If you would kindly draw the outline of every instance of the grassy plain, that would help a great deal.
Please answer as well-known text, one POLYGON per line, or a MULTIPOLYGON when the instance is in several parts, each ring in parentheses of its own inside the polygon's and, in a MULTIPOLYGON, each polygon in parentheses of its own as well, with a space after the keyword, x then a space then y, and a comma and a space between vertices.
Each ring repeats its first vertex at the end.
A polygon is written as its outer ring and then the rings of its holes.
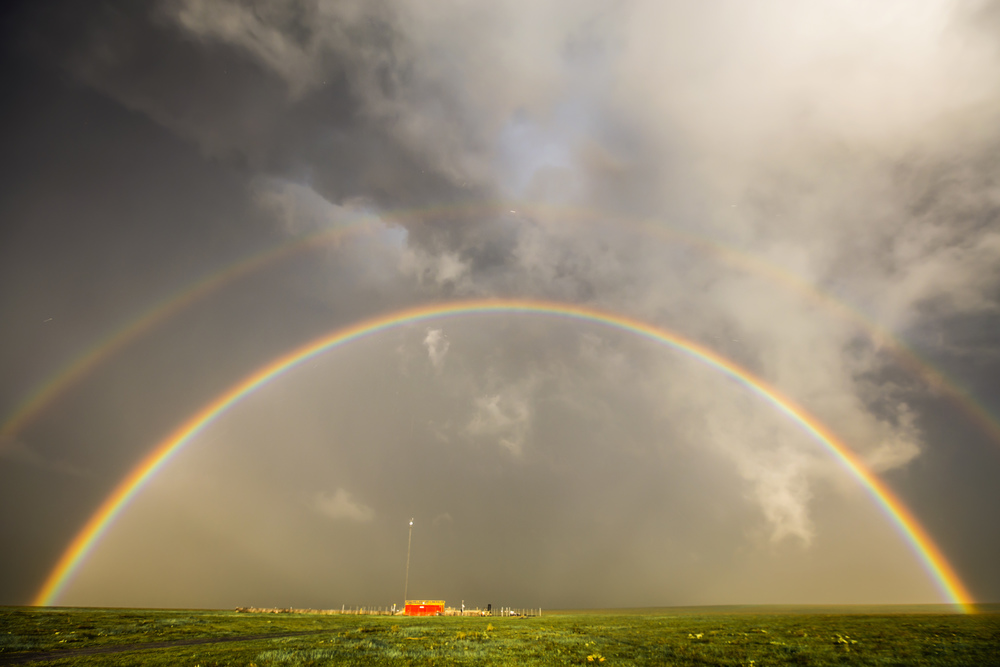
POLYGON ((243 666, 344 665, 678 665, 691 666, 720 665, 764 667, 770 665, 934 665, 1000 665, 1000 609, 989 607, 983 613, 966 616, 909 609, 907 613, 858 613, 860 609, 800 609, 767 607, 560 613, 533 618, 418 618, 291 614, 241 614, 217 611, 0 608, 0 665, 19 662, 31 654, 97 648, 130 647, 127 651, 88 655, 74 654, 34 665, 239 665, 243 666), (157 647, 152 644, 213 638, 257 636, 248 641, 157 647), (264 638, 258 636, 306 631, 304 635, 264 638))

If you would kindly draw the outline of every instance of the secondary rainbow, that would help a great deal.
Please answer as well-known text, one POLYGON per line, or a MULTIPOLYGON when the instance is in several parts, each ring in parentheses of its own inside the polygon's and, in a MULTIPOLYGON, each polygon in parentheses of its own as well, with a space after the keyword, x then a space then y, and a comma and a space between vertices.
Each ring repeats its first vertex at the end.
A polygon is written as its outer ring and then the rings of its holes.
POLYGON ((35 418, 57 397, 105 360, 143 334, 201 299, 229 284, 306 250, 337 241, 349 232, 365 228, 365 223, 376 221, 401 222, 480 215, 503 215, 512 206, 522 214, 544 216, 549 221, 563 219, 574 223, 582 221, 621 224, 664 239, 669 242, 679 242, 750 274, 760 276, 799 295, 858 327, 872 340, 887 347, 904 367, 933 387, 941 389, 947 398, 980 427, 995 444, 1000 445, 1000 423, 974 395, 922 358, 902 340, 854 308, 788 271, 759 258, 716 241, 651 220, 631 220, 611 217, 592 210, 505 202, 472 205, 460 204, 359 216, 346 226, 318 232, 263 251, 245 258, 195 282, 153 306, 106 337, 44 381, 16 406, 0 426, 0 439, 13 437, 35 418))
POLYGON ((682 352, 735 379, 783 413, 807 432, 858 480, 910 546, 944 599, 966 612, 971 610, 972 598, 957 574, 932 539, 901 501, 866 467, 862 461, 821 422, 747 370, 707 348, 665 329, 628 317, 593 308, 569 304, 531 300, 491 299, 431 304, 394 312, 342 328, 308 343, 274 360, 250 374, 196 413, 156 446, 154 450, 122 480, 82 528, 63 554, 34 599, 34 605, 52 605, 113 522, 148 481, 213 421, 245 397, 271 380, 326 352, 363 337, 401 326, 450 317, 493 314, 550 316, 603 326, 632 333, 682 352))
POLYGON ((176 314, 218 290, 290 256, 337 241, 346 235, 359 229, 356 224, 324 231, 296 239, 290 242, 244 258, 198 280, 149 307, 90 347, 71 362, 45 380, 14 408, 0 428, 0 438, 11 437, 19 432, 58 396, 116 352, 176 314))

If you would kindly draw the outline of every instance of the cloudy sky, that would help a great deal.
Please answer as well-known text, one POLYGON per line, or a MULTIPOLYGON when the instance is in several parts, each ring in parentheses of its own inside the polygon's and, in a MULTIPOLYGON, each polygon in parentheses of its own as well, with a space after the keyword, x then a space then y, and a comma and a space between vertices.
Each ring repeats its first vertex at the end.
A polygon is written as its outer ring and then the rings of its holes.
MULTIPOLYGON (((597 308, 640 320, 699 342, 771 384, 836 433, 910 507, 978 601, 1000 601, 1000 425, 1000 315, 1000 3, 983 0, 618 2, 544 1, 107 0, 100 2, 27 2, 3 10, 0 217, 0 605, 29 603, 71 540, 112 489, 179 424, 254 369, 317 337, 371 317, 422 304, 481 298, 533 298, 597 308), (95 349, 104 355, 71 377, 70 369, 95 349), (216 276, 254 256, 263 259, 223 280, 216 276)), ((856 479, 815 440, 747 388, 695 359, 629 333, 544 315, 479 315, 406 325, 333 350, 265 385, 210 426, 143 488, 58 599, 63 604, 185 607, 389 605, 403 601, 408 521, 414 517, 408 595, 470 605, 585 607, 765 603, 914 603, 943 599, 912 551, 856 479)))

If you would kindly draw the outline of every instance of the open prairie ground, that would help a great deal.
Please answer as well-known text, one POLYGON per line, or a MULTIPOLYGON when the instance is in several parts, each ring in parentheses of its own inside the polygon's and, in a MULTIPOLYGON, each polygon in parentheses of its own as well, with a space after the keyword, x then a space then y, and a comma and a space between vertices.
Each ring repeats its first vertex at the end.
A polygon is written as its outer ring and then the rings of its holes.
POLYGON ((735 607, 557 612, 534 618, 405 617, 291 614, 241 614, 228 611, 180 610, 0 608, 0 664, 91 665, 256 665, 530 665, 751 665, 758 667, 773 665, 1000 665, 1000 607, 989 604, 974 615, 949 614, 933 607, 735 607))

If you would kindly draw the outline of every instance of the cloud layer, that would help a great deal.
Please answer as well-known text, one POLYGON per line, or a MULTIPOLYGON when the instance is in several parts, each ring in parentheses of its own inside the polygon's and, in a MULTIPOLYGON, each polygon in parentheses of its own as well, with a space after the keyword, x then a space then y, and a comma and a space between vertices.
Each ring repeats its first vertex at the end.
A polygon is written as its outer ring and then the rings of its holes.
MULTIPOLYGON (((526 2, 458 3, 168 0, 142 7, 125 3, 22 11, 24 51, 212 172, 203 195, 174 188, 151 151, 142 170, 161 188, 147 202, 180 200, 185 208, 167 222, 145 223, 172 241, 159 244, 170 266, 202 247, 209 267, 257 250, 323 231, 346 230, 333 242, 261 272, 177 323, 94 384, 93 401, 140 406, 109 448, 68 464, 120 477, 125 460, 247 370, 334 327, 404 306, 459 298, 528 297, 591 305, 649 322, 699 342, 742 365, 833 428, 872 469, 896 483, 917 507, 945 498, 991 446, 981 432, 968 435, 964 459, 942 433, 964 419, 914 366, 911 350, 955 376, 989 407, 996 398, 1000 188, 1000 50, 990 29, 1000 15, 989 2, 704 2, 526 2), (161 395, 130 392, 148 374, 164 378, 161 395), (221 214, 180 229, 215 197, 221 214)), ((328 546, 311 521, 333 518, 341 565, 365 571, 358 584, 337 583, 342 595, 393 594, 375 573, 396 568, 402 519, 421 513, 433 537, 421 577, 449 591, 496 595, 497 588, 447 554, 470 553, 520 594, 548 605, 923 600, 936 595, 916 567, 891 572, 890 558, 909 559, 830 455, 750 393, 685 357, 620 334, 545 318, 467 319, 404 329, 362 342, 268 390, 213 443, 234 458, 232 480, 205 485, 188 502, 216 508, 187 524, 199 545, 219 526, 219 555, 272 529, 307 546, 285 566, 277 546, 260 547, 255 558, 281 581, 260 595, 309 595, 300 580, 328 546), (224 506, 225 489, 237 494, 252 484, 275 510, 260 520, 224 506), (823 586, 810 583, 810 572, 835 572, 823 586)), ((65 424, 54 423, 4 456, 61 461, 65 424)), ((74 603, 95 599, 129 549, 118 542, 72 594, 74 603)), ((138 267, 131 275, 152 301, 169 270, 138 267)), ((39 299, 76 279, 69 271, 28 290, 39 299)), ((244 581, 236 575, 204 604, 228 603, 244 581)), ((116 240, 142 216, 121 214, 103 235, 116 240)), ((980 591, 1000 592, 995 574, 971 564, 980 591)), ((169 517, 166 490, 141 510, 169 517)), ((970 541, 954 549, 995 553, 998 544, 970 541)), ((222 476, 225 455, 196 460, 222 476)), ((124 584, 107 600, 132 604, 124 584)), ((172 593, 156 588, 148 598, 162 604, 172 593)), ((985 489, 969 504, 988 506, 985 489)))

